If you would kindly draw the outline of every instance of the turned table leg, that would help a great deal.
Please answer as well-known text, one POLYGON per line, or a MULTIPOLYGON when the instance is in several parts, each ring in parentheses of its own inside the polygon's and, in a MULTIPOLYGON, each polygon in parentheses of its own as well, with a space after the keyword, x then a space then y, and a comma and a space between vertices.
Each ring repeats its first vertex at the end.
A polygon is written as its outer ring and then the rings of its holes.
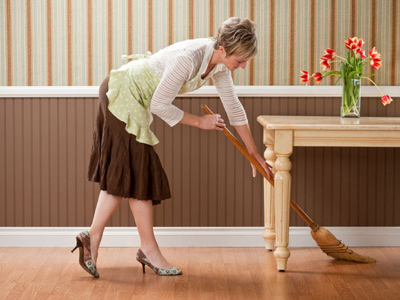
MULTIPOLYGON (((275 230, 275 210, 274 187, 264 178, 264 222, 265 230, 263 234, 265 241, 265 246, 267 250, 272 251, 274 247, 276 237, 275 230)), ((274 168, 276 157, 274 150, 274 146, 273 143, 268 143, 269 139, 264 138, 264 142, 267 147, 266 151, 264 153, 264 157, 267 163, 272 166, 273 173, 275 173, 274 168)))
POLYGON ((289 158, 293 150, 293 132, 290 130, 276 130, 275 135, 275 151, 277 158, 275 165, 276 174, 275 175, 275 219, 276 223, 275 227, 276 231, 276 248, 274 255, 277 261, 277 269, 283 272, 286 268, 287 261, 290 255, 288 248, 289 232, 290 195, 291 185, 291 176, 289 172, 291 168, 291 162, 289 158))

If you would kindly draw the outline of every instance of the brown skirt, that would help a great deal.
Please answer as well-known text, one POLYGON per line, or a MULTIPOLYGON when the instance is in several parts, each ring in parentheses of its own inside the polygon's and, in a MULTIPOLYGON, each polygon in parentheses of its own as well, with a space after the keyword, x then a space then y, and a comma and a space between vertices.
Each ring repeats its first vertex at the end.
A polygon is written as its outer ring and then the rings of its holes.
POLYGON ((125 123, 117 119, 108 109, 108 100, 106 93, 108 90, 108 77, 102 83, 99 90, 99 105, 97 114, 96 125, 93 137, 93 143, 89 165, 88 178, 90 181, 99 182, 101 190, 113 195, 142 200, 152 200, 154 205, 160 204, 162 200, 171 198, 170 189, 167 177, 157 154, 152 146, 140 143, 136 141, 136 136, 128 133, 125 129, 125 123))

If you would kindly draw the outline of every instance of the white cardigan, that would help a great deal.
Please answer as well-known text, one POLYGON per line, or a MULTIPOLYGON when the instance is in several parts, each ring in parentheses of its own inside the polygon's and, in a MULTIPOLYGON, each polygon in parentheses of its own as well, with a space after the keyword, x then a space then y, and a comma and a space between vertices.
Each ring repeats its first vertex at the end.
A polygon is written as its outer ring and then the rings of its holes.
POLYGON ((217 90, 229 119, 231 125, 243 125, 248 123, 246 114, 243 107, 236 94, 230 72, 224 64, 217 64, 205 78, 201 80, 200 75, 205 72, 213 54, 213 50, 214 40, 209 38, 202 38, 179 42, 169 46, 150 56, 146 60, 152 70, 162 78, 153 95, 150 106, 151 112, 157 115, 172 127, 178 123, 183 118, 184 112, 180 109, 172 104, 177 95, 183 93, 199 88, 206 81, 211 77, 217 90))

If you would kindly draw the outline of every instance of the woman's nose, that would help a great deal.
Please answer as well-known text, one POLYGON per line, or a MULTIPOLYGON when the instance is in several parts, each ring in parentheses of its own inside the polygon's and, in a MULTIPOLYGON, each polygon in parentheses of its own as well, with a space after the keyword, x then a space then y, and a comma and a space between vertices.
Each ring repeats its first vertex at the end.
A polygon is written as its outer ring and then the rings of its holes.
POLYGON ((247 64, 247 62, 244 62, 240 64, 239 67, 243 68, 244 70, 247 64))

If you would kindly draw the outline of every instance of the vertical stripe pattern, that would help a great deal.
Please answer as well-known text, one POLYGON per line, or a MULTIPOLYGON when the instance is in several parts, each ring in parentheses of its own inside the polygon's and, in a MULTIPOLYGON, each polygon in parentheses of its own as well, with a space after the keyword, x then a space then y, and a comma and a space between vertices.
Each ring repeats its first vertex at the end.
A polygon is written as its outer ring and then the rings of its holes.
POLYGON ((92 13, 93 9, 92 2, 94 0, 87 0, 87 10, 86 14, 87 26, 87 53, 86 57, 87 61, 87 85, 91 86, 92 84, 93 86, 93 20, 92 22, 93 17, 92 13))
POLYGON ((269 49, 268 54, 268 64, 267 68, 269 73, 269 81, 268 79, 267 85, 274 85, 276 84, 275 77, 275 68, 274 70, 275 64, 275 45, 276 41, 275 32, 276 21, 275 19, 276 13, 275 9, 276 1, 274 0, 270 0, 269 3, 268 11, 269 19, 268 28, 269 26, 269 41, 271 41, 267 44, 269 49))
POLYGON ((27 74, 26 76, 27 80, 27 85, 30 86, 32 85, 32 75, 33 77, 32 70, 32 58, 33 54, 32 47, 32 27, 31 0, 26 0, 26 33, 27 31, 26 38, 26 43, 27 47, 26 56, 27 65, 26 67, 27 74))
MULTIPOLYGON (((232 74, 235 85, 300 85, 299 74, 302 69, 312 72, 322 71, 318 60, 329 46, 343 57, 347 51, 343 42, 349 35, 364 38, 366 53, 374 46, 382 56, 382 66, 379 72, 366 65, 363 73, 374 73, 377 85, 400 85, 400 5, 398 0, 272 0, 268 1, 256 0, 243 1, 237 0, 120 0, 14 0, 0 0, 0 86, 37 85, 99 85, 111 70, 122 66, 121 55, 150 51, 155 52, 173 43, 186 39, 215 36, 219 25, 230 16, 246 17, 256 21, 260 48, 257 56, 250 62, 245 70, 238 70, 232 74)), ((332 75, 328 80, 323 80, 322 85, 334 84, 336 80, 332 75)))
POLYGON ((46 81, 44 85, 47 85, 52 86, 53 84, 53 50, 52 52, 53 42, 52 28, 53 23, 52 4, 52 0, 47 0, 46 3, 46 29, 47 45, 46 52, 47 50, 46 57, 47 64, 46 73, 46 81))
POLYGON ((72 0, 68 0, 64 2, 66 7, 65 9, 66 13, 67 31, 67 81, 67 85, 70 86, 72 85, 73 77, 73 60, 72 62, 73 56, 73 49, 72 40, 73 34, 72 21, 73 23, 72 14, 72 0))
POLYGON ((102 47, 107 47, 108 65, 108 73, 110 72, 113 67, 113 63, 112 65, 113 59, 113 35, 112 37, 113 20, 112 15, 113 11, 112 0, 108 0, 107 3, 107 39, 106 43, 107 44, 102 47))
MULTIPOLYGON (((5 12, 5 18, 0 18, 1 20, 5 20, 5 24, 3 23, 5 31, 6 39, 6 53, 7 58, 5 66, 6 66, 7 77, 3 77, 2 80, 7 79, 6 84, 7 85, 13 85, 13 61, 14 59, 13 54, 13 50, 12 33, 14 29, 12 26, 13 23, 10 21, 13 19, 11 13, 12 15, 11 8, 11 0, 6 0, 5 7, 7 8, 1 12, 5 12)), ((4 65, 3 63, 0 65, 4 65)), ((5 84, 0 84, 3 85, 5 84)))
MULTIPOLYGON (((0 226, 70 226, 75 227, 90 226, 99 192, 98 184, 87 181, 85 176, 92 144, 92 135, 98 98, 1 98, 0 106, 0 226)), ((263 180, 261 176, 252 179, 250 165, 240 152, 218 131, 206 131, 187 126, 172 128, 156 117, 153 124, 155 134, 163 141, 156 149, 170 182, 173 197, 155 209, 154 226, 263 226, 263 180)), ((292 197, 316 222, 325 226, 400 226, 399 182, 400 174, 400 148, 295 147, 292 157, 292 197)), ((249 125, 255 137, 256 146, 262 154, 265 149, 262 141, 263 131, 256 119, 259 114, 332 116, 338 114, 341 98, 272 98, 247 97, 241 99, 249 117, 249 125)), ((179 98, 175 100, 177 105, 198 115, 202 113, 200 106, 203 102, 227 119, 222 103, 215 97, 207 98, 179 98)), ((366 116, 400 117, 400 101, 395 101, 388 107, 376 106, 376 98, 364 97, 361 115, 366 116)), ((135 226, 127 201, 123 201, 106 226, 135 226)), ((306 226, 295 213, 291 212, 291 226, 306 226)))

